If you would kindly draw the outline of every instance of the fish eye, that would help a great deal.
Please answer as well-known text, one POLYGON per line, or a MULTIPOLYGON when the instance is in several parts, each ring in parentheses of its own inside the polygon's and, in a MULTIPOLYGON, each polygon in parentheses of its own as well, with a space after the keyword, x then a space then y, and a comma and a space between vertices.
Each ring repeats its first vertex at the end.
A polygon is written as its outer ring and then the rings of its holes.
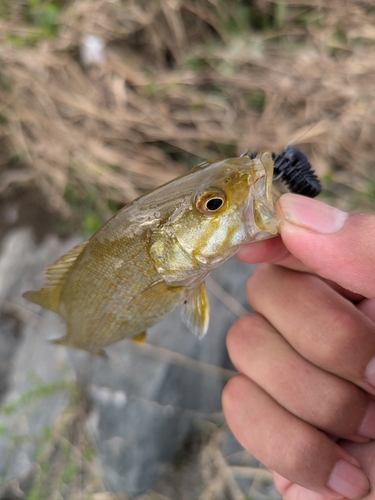
POLYGON ((218 190, 216 191, 210 191, 198 197, 196 201, 196 208, 202 213, 213 213, 217 211, 222 208, 226 201, 226 197, 224 192, 218 190))
POLYGON ((223 204, 224 203, 223 199, 219 198, 210 198, 206 203, 206 209, 210 211, 215 211, 219 209, 223 204))

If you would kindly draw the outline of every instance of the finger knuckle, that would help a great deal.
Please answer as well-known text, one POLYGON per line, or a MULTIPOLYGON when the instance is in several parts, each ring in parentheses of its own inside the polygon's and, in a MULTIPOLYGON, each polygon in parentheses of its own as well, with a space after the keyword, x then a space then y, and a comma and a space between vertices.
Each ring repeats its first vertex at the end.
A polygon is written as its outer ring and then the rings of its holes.
POLYGON ((320 335, 321 353, 322 359, 324 363, 329 365, 338 366, 347 358, 348 353, 352 352, 353 347, 358 338, 358 322, 349 311, 340 311, 330 320, 322 330, 320 335))
POLYGON ((327 408, 323 400, 325 399, 329 407, 329 411, 323 411, 319 419, 319 427, 323 430, 342 437, 346 435, 355 434, 362 419, 367 405, 367 399, 364 393, 359 388, 346 382, 345 386, 339 389, 335 388, 326 392, 322 399, 322 407, 327 408))
POLYGON ((298 435, 291 435, 288 440, 290 444, 290 448, 286 449, 284 454, 283 461, 285 468, 290 474, 292 473, 297 475, 302 474, 304 470, 316 467, 316 463, 321 454, 321 445, 320 441, 316 439, 316 435, 306 432, 298 435))

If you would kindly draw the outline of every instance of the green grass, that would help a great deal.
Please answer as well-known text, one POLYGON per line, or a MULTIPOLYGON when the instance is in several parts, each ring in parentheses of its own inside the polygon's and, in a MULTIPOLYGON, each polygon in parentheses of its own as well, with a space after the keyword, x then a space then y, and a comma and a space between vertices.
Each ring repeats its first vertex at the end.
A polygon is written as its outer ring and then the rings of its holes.
POLYGON ((34 388, 28 391, 21 395, 14 401, 7 403, 0 407, 0 415, 2 414, 7 416, 11 416, 17 412, 22 408, 36 402, 36 400, 47 397, 60 391, 67 391, 71 393, 75 392, 75 385, 69 382, 57 382, 50 384, 44 384, 34 388))

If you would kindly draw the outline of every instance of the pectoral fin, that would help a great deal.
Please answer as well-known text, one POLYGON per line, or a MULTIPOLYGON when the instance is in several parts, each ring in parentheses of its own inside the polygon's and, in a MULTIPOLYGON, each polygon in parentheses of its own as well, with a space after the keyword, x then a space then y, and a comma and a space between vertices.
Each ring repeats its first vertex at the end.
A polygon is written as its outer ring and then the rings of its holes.
POLYGON ((182 247, 175 236, 166 227, 153 232, 149 253, 155 264, 157 270, 161 277, 165 280, 168 285, 175 286, 184 286, 188 285, 200 275, 201 271, 199 263, 195 257, 194 257, 182 247))
POLYGON ((201 283, 191 294, 188 298, 182 312, 182 317, 183 321, 190 330, 199 337, 201 337, 205 335, 207 331, 209 322, 209 302, 206 290, 205 283, 201 283))

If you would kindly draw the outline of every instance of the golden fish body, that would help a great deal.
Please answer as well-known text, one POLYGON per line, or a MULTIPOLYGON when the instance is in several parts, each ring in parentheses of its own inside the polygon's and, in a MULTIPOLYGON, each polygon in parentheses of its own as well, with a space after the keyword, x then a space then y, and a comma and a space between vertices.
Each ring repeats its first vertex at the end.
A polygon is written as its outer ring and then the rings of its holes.
POLYGON ((240 244, 267 238, 278 234, 278 220, 273 207, 277 194, 273 187, 273 164, 271 153, 263 150, 253 160, 247 156, 219 161, 202 163, 186 174, 140 197, 121 210, 86 242, 76 247, 46 270, 47 287, 26 293, 25 298, 61 315, 67 323, 67 334, 58 343, 77 347, 99 354, 105 346, 126 337, 141 338, 150 326, 154 325, 179 305, 184 304, 183 319, 193 332, 200 336, 208 329, 209 307, 204 281, 209 272, 235 254, 240 244))

